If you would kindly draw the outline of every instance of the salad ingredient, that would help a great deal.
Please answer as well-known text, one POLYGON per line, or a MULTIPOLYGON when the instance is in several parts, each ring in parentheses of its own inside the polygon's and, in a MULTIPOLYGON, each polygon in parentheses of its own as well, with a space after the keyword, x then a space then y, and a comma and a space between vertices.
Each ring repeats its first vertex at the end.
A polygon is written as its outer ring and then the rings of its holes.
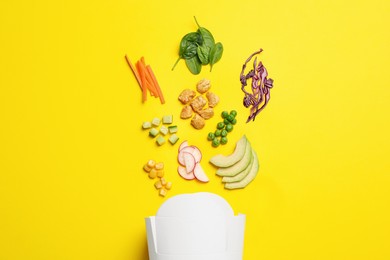
POLYGON ((183 141, 179 147, 178 156, 178 161, 180 165, 178 167, 178 172, 180 176, 187 180, 197 179, 202 182, 208 182, 208 178, 201 166, 200 162, 202 158, 202 154, 198 147, 192 145, 190 146, 187 141, 183 141))
POLYGON ((171 133, 172 134, 177 132, 178 131, 178 127, 176 125, 174 126, 170 126, 168 127, 169 133, 171 133))
MULTIPOLYGON (((233 130, 233 124, 236 124, 237 122, 236 118, 237 112, 230 113, 230 115, 228 111, 223 111, 221 114, 222 119, 223 117, 223 122, 219 122, 216 127, 217 128, 214 135, 214 139, 210 139, 209 135, 208 140, 212 142, 212 146, 214 147, 218 147, 220 143, 221 144, 223 145, 227 144, 228 141, 227 134, 233 130), (218 142, 213 140, 216 139, 219 138, 218 142)), ((234 111, 236 110, 231 110, 234 111)))
POLYGON ((142 92, 142 85, 141 78, 137 70, 131 62, 129 58, 125 54, 125 59, 127 63, 132 71, 141 89, 142 92))
POLYGON ((215 138, 215 134, 211 132, 207 135, 209 136, 206 138, 210 141, 211 141, 215 138))
POLYGON ((186 65, 190 72, 195 75, 199 74, 201 70, 203 65, 211 64, 211 66, 215 64, 222 56, 222 52, 223 48, 221 43, 216 44, 213 36, 210 31, 205 28, 200 26, 195 16, 194 18, 196 23, 198 27, 198 31, 188 33, 181 39, 179 47, 179 56, 172 68, 173 70, 181 59, 185 59, 186 65))
POLYGON ((219 176, 234 176, 245 169, 249 164, 251 160, 252 154, 252 149, 250 144, 248 140, 246 147, 244 155, 238 162, 228 167, 222 167, 217 170, 216 173, 219 176))
POLYGON ((239 139, 236 144, 235 151, 231 154, 226 156, 221 154, 214 156, 210 159, 210 163, 217 167, 228 167, 233 165, 242 159, 245 153, 248 141, 245 135, 239 139))
POLYGON ((183 90, 179 96, 179 101, 183 104, 185 104, 181 111, 180 118, 185 119, 192 118, 191 125, 196 129, 202 129, 205 124, 205 120, 212 118, 214 115, 214 111, 213 107, 216 106, 219 101, 219 97, 212 93, 208 92, 211 86, 210 80, 206 79, 201 79, 203 80, 198 81, 196 85, 197 91, 201 94, 196 97, 196 92, 192 90, 188 89, 183 90), (203 94, 206 93, 207 99, 206 99, 203 94))
POLYGON ((163 116, 162 120, 163 124, 172 124, 173 120, 173 116, 171 115, 167 115, 163 116))
POLYGON ((185 60, 187 68, 189 69, 192 74, 197 75, 201 72, 201 67, 202 65, 198 57, 196 56, 193 57, 185 60))
POLYGON ((237 111, 235 110, 231 110, 230 113, 232 115, 235 117, 237 116, 237 111))
POLYGON ((153 160, 149 160, 144 166, 144 171, 148 173, 148 177, 151 179, 155 179, 158 178, 158 180, 154 182, 154 187, 159 191, 159 195, 163 197, 167 195, 167 190, 169 190, 173 187, 171 182, 167 182, 164 177, 164 164, 163 162, 159 162, 157 163, 153 160))
POLYGON ((168 133, 168 128, 166 126, 162 126, 160 127, 160 131, 163 135, 167 135, 168 133))
POLYGON ((152 119, 152 125, 157 126, 159 126, 161 122, 160 118, 156 118, 158 117, 152 119))
POLYGON ((195 115, 192 119, 191 121, 191 125, 196 129, 202 129, 205 125, 205 119, 200 116, 199 114, 195 114, 195 115))
POLYGON ((199 163, 197 163, 193 171, 194 173, 195 178, 202 182, 208 182, 209 180, 208 176, 207 176, 202 167, 199 163))
POLYGON ((186 170, 187 172, 191 172, 195 169, 196 163, 196 161, 194 157, 191 153, 185 152, 183 152, 184 166, 185 164, 186 170))
POLYGON ((168 139, 171 144, 174 145, 179 139, 179 138, 176 134, 172 134, 169 138, 170 139, 168 139))
POLYGON ((196 85, 196 88, 199 93, 202 94, 206 93, 211 88, 211 84, 210 80, 206 79, 204 79, 200 80, 196 85))
POLYGON ((219 139, 216 138, 212 140, 212 145, 213 147, 217 147, 221 144, 220 143, 219 139))
POLYGON ((256 159, 258 165, 258 160, 252 148, 252 153, 250 162, 248 165, 245 169, 234 176, 225 176, 222 178, 222 182, 224 183, 229 182, 235 182, 240 181, 246 177, 249 173, 255 162, 256 159))
POLYGON ((253 181, 257 175, 259 169, 259 165, 256 152, 254 152, 254 157, 253 164, 247 175, 243 177, 244 178, 239 181, 233 182, 226 182, 224 186, 227 189, 237 189, 246 187, 249 183, 253 181))
POLYGON ((207 100, 202 96, 198 96, 193 100, 192 100, 190 104, 192 108, 195 112, 199 113, 207 103, 207 100))
POLYGON ((214 112, 213 108, 209 107, 208 108, 198 111, 198 114, 203 118, 206 120, 212 118, 214 116, 214 112))
POLYGON ((189 146, 188 141, 183 141, 180 145, 178 149, 179 153, 184 147, 188 147, 189 146))
POLYGON ((265 108, 268 103, 270 99, 270 90, 273 86, 273 81, 270 77, 268 80, 268 73, 261 61, 257 64, 257 56, 254 60, 253 64, 253 68, 246 75, 245 72, 246 66, 248 62, 250 62, 252 58, 263 51, 261 48, 260 50, 255 52, 251 54, 242 67, 242 70, 240 74, 241 89, 244 93, 243 104, 246 108, 250 107, 250 114, 247 120, 247 123, 252 120, 254 121, 257 115, 265 108), (249 78, 251 81, 251 93, 244 89, 247 86, 249 78))
POLYGON ((210 71, 211 73, 214 64, 218 62, 221 58, 223 53, 223 47, 222 43, 218 42, 213 47, 210 52, 210 58, 209 56, 210 64, 210 71))
POLYGON ((187 105, 183 107, 180 115, 180 118, 185 119, 191 118, 193 114, 193 111, 191 106, 187 105))
POLYGON ((195 177, 194 172, 190 172, 188 173, 186 169, 186 167, 179 165, 178 168, 178 172, 181 177, 187 180, 191 180, 195 179, 195 177))
POLYGON ((142 128, 145 129, 150 129, 152 125, 151 122, 145 122, 142 124, 142 128))
POLYGON ((159 97, 161 104, 165 104, 165 100, 159 84, 153 71, 150 65, 146 65, 144 56, 142 57, 135 63, 135 67, 130 60, 125 54, 125 59, 127 63, 132 71, 141 89, 142 93, 142 102, 145 102, 147 99, 147 92, 149 91, 150 95, 155 97, 159 97))
POLYGON ((150 129, 149 132, 149 136, 153 138, 157 137, 156 142, 159 146, 163 145, 166 141, 166 139, 162 136, 166 136, 171 144, 174 145, 179 139, 179 138, 176 133, 178 132, 178 128, 175 124, 175 126, 166 126, 173 123, 173 116, 171 115, 166 115, 161 118, 163 119, 156 117, 151 120, 153 121, 148 121, 143 123, 142 126, 143 129, 150 129), (162 121, 163 125, 160 125, 162 121), (158 135, 161 134, 160 136, 158 135))
POLYGON ((185 105, 189 103, 189 102, 193 100, 193 99, 196 95, 196 92, 194 90, 186 89, 184 90, 180 93, 180 94, 178 98, 181 103, 185 105))
POLYGON ((219 102, 219 97, 215 94, 211 92, 208 92, 206 95, 206 97, 208 101, 208 106, 212 108, 216 106, 219 102))
POLYGON ((152 128, 149 132, 149 136, 154 137, 156 137, 158 134, 159 132, 160 131, 155 128, 152 128))
POLYGON ((156 140, 156 142, 159 146, 163 145, 166 141, 164 137, 160 136, 158 136, 156 140))

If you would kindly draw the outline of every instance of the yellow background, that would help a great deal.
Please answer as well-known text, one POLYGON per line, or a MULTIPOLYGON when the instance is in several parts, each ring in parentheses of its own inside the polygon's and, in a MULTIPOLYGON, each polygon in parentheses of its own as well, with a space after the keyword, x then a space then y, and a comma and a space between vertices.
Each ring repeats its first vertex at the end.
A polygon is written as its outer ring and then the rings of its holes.
POLYGON ((108 259, 147 260, 144 217, 154 214, 165 199, 158 196, 151 180, 142 172, 142 166, 149 158, 166 162, 166 177, 174 186, 167 196, 198 191, 209 191, 223 196, 236 211, 247 214, 244 259, 390 259, 389 241, 390 169, 390 130, 389 117, 390 107, 389 52, 390 2, 385 0, 357 1, 280 1, 132 1, 126 0, 102 1, 50 0, 20 1, 3 0, 0 4, 0 148, 0 260, 23 259, 108 259), (204 76, 212 81, 212 90, 222 98, 215 112, 238 109, 238 125, 230 135, 228 145, 214 149, 206 139, 207 132, 214 130, 219 116, 209 120, 203 131, 195 131, 188 122, 179 119, 181 106, 176 97, 183 88, 192 88, 204 76), (177 146, 165 145, 159 148, 140 128, 141 122, 172 113, 181 139, 198 146, 204 152, 202 164, 211 180, 206 184, 181 179, 176 172, 177 146), (259 156, 261 166, 258 177, 245 190, 225 191, 208 159, 218 153, 228 154, 233 151, 235 143, 245 132, 259 156), (265 51, 260 57, 275 82, 270 103, 254 122, 244 124, 249 112, 242 105, 239 76, 242 64, 248 55, 261 47, 265 51), (197 77, 189 73, 182 60, 172 72, 181 36, 196 29, 194 14, 202 26, 208 28, 225 47, 223 57, 210 74, 206 66, 197 77), (142 105, 139 88, 123 58, 126 53, 134 62, 143 56, 153 68, 168 102, 163 106, 153 97, 142 105))

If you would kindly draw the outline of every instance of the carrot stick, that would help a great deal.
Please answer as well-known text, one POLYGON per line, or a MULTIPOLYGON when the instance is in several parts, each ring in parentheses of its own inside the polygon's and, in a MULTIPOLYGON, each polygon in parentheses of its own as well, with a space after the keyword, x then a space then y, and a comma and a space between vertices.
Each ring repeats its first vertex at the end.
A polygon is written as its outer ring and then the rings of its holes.
POLYGON ((160 99, 161 104, 164 104, 165 102, 165 100, 160 87, 156 78, 149 64, 148 66, 147 64, 146 68, 150 75, 153 81, 155 89, 157 90, 158 95, 160 99))
POLYGON ((142 70, 145 76, 145 83, 148 90, 150 91, 151 95, 156 97, 156 99, 159 95, 159 94, 154 85, 154 83, 152 78, 145 66, 143 57, 139 62, 139 66, 142 70))
POLYGON ((145 102, 147 99, 147 87, 145 83, 146 82, 145 75, 144 71, 139 67, 141 67, 140 62, 136 62, 136 66, 140 75, 141 80, 142 84, 141 83, 142 87, 142 102, 145 102))
POLYGON ((132 71, 140 87, 140 88, 142 92, 142 84, 141 79, 136 69, 133 65, 130 60, 127 56, 126 54, 125 56, 125 60, 126 58, 127 63, 132 71))

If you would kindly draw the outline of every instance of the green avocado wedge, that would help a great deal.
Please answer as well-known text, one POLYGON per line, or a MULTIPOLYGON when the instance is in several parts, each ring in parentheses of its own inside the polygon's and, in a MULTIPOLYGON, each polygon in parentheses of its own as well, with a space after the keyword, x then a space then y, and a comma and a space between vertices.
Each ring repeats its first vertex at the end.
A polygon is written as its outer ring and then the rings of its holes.
POLYGON ((242 171, 237 174, 238 175, 232 176, 226 176, 222 178, 222 182, 227 183, 236 182, 240 181, 246 177, 249 173, 250 172, 252 167, 253 167, 254 157, 254 152, 252 149, 251 154, 251 158, 249 163, 247 167, 242 171))
POLYGON ((252 149, 250 144, 248 140, 247 142, 245 152, 241 160, 229 167, 221 168, 219 168, 215 173, 219 176, 228 176, 230 177, 238 175, 238 174, 246 169, 250 163, 252 156, 252 149))
POLYGON ((225 156, 220 154, 215 156, 210 159, 210 163, 217 167, 222 168, 230 167, 240 161, 244 156, 246 149, 246 148, 248 141, 245 135, 243 135, 243 137, 237 141, 235 149, 233 153, 227 156, 225 156))
POLYGON ((250 171, 241 181, 225 183, 224 187, 226 188, 224 189, 238 189, 246 187, 251 181, 253 181, 257 174, 259 169, 259 163, 256 152, 254 150, 253 152, 254 160, 250 171))

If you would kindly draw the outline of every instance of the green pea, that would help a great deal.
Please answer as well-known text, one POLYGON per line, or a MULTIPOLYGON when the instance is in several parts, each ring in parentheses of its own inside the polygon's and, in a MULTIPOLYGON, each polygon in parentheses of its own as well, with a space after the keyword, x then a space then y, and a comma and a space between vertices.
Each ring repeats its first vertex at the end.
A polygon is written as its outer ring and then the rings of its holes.
POLYGON ((232 122, 231 120, 231 124, 235 125, 237 122, 238 121, 234 118, 232 122))
POLYGON ((228 119, 229 122, 231 122, 235 119, 233 115, 228 115, 226 119, 228 119))
POLYGON ((223 129, 225 126, 224 122, 219 122, 217 125, 217 129, 223 129))
POLYGON ((225 118, 229 115, 228 111, 223 111, 221 115, 223 117, 221 118, 225 118))
POLYGON ((226 137, 228 133, 227 130, 223 129, 221 132, 221 136, 224 137, 226 137))
POLYGON ((227 125, 231 123, 226 117, 224 120, 224 124, 227 125))
POLYGON ((226 128, 227 132, 231 132, 233 129, 233 125, 232 124, 228 124, 227 126, 226 124, 226 128))
POLYGON ((221 129, 220 131, 219 129, 215 131, 215 137, 217 137, 221 136, 221 129))
POLYGON ((212 146, 214 147, 218 147, 220 145, 220 141, 216 138, 212 141, 212 146))
POLYGON ((220 143, 222 144, 226 144, 228 141, 227 137, 221 137, 220 143))
POLYGON ((230 115, 234 116, 235 118, 237 114, 237 111, 235 110, 231 110, 230 113, 230 115))
POLYGON ((213 141, 211 140, 215 139, 215 134, 211 132, 207 135, 209 136, 207 138, 209 141, 213 141))

